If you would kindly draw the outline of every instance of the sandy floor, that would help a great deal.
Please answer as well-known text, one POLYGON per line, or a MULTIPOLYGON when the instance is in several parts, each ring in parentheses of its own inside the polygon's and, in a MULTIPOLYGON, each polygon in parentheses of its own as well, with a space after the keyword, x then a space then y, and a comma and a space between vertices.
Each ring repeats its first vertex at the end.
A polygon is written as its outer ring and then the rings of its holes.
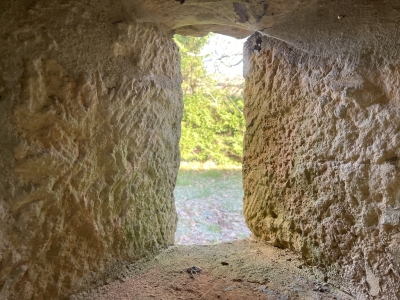
POLYGON ((283 250, 249 239, 215 245, 191 246, 180 245, 171 247, 150 261, 141 261, 124 267, 114 280, 108 280, 105 286, 94 287, 89 291, 70 297, 71 300, 101 299, 151 299, 164 300, 215 299, 232 300, 275 299, 279 300, 292 299, 340 299, 345 300, 353 298, 329 285, 317 281, 311 272, 295 254, 287 250, 283 250))

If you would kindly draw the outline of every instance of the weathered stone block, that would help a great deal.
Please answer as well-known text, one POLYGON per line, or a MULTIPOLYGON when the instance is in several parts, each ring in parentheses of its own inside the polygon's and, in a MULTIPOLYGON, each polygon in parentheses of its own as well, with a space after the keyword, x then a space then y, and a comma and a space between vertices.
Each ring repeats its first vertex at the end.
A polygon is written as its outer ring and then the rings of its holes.
POLYGON ((398 287, 400 270, 399 266, 398 237, 400 218, 400 105, 399 63, 394 60, 375 60, 360 56, 355 60, 311 55, 274 39, 263 38, 261 51, 257 54, 250 50, 256 41, 253 36, 247 43, 246 62, 245 115, 247 127, 244 143, 244 163, 243 167, 245 198, 244 203, 245 216, 248 226, 259 239, 269 241, 279 247, 289 248, 300 252, 309 263, 318 267, 329 281, 343 288, 360 299, 376 296, 380 299, 398 299, 400 295, 398 287))
POLYGON ((0 56, 0 128, 1 146, 0 167, 0 299, 58 299, 87 285, 109 267, 121 261, 132 261, 173 244, 176 225, 176 216, 173 193, 179 162, 180 121, 183 108, 178 50, 171 37, 167 37, 152 25, 113 19, 122 8, 120 4, 113 9, 105 5, 96 7, 72 2, 39 1, 35 5, 14 7, 11 3, 1 20, 0 56))

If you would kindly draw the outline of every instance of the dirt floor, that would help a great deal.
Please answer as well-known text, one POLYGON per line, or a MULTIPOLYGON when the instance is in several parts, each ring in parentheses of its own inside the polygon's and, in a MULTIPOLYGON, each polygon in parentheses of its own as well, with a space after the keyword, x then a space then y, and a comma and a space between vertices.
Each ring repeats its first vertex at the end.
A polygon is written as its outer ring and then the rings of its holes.
POLYGON ((272 299, 276 300, 295 299, 340 299, 345 300, 353 298, 332 286, 319 281, 315 278, 311 269, 303 265, 302 260, 295 254, 287 250, 282 250, 264 243, 258 242, 251 239, 237 241, 213 245, 178 245, 169 248, 151 260, 141 261, 125 266, 117 276, 115 280, 109 280, 105 286, 94 287, 90 290, 68 298, 72 300, 137 299, 177 300, 204 299, 239 300, 272 299))

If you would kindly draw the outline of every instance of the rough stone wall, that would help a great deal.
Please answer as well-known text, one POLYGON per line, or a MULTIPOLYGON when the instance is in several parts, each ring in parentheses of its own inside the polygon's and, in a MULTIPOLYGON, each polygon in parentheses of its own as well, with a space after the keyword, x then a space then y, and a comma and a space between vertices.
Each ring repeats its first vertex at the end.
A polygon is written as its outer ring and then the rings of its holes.
POLYGON ((124 260, 131 261, 152 253, 173 243, 176 221, 173 191, 179 164, 179 152, 180 120, 183 107, 178 49, 172 40, 150 25, 127 20, 121 3, 104 1, 93 7, 90 1, 16 1, 1 4, 0 33, 0 255, 0 299, 59 299, 85 286, 110 266, 124 260))
POLYGON ((253 36, 246 44, 245 65, 246 86, 245 91, 245 114, 247 129, 244 142, 244 162, 243 169, 245 196, 244 201, 245 218, 250 229, 258 239, 269 241, 277 246, 300 251, 310 264, 316 266, 315 270, 323 279, 341 287, 358 299, 400 299, 400 159, 400 62, 379 57, 379 52, 370 51, 343 58, 313 56, 292 47, 280 41, 264 37, 262 41, 262 50, 255 54, 251 49, 256 42, 253 36))

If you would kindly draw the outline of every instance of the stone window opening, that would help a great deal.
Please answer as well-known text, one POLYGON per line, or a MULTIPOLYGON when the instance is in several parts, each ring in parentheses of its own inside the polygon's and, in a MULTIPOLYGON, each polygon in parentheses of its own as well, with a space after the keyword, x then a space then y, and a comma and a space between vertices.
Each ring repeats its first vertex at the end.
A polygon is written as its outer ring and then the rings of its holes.
POLYGON ((180 49, 183 81, 182 85, 184 104, 184 108, 180 146, 181 150, 181 165, 174 194, 178 217, 178 225, 174 243, 181 244, 212 244, 231 241, 248 237, 251 233, 245 224, 243 214, 243 194, 241 169, 242 141, 244 132, 243 101, 242 50, 244 41, 221 35, 211 34, 202 38, 175 36, 175 40, 180 49))

